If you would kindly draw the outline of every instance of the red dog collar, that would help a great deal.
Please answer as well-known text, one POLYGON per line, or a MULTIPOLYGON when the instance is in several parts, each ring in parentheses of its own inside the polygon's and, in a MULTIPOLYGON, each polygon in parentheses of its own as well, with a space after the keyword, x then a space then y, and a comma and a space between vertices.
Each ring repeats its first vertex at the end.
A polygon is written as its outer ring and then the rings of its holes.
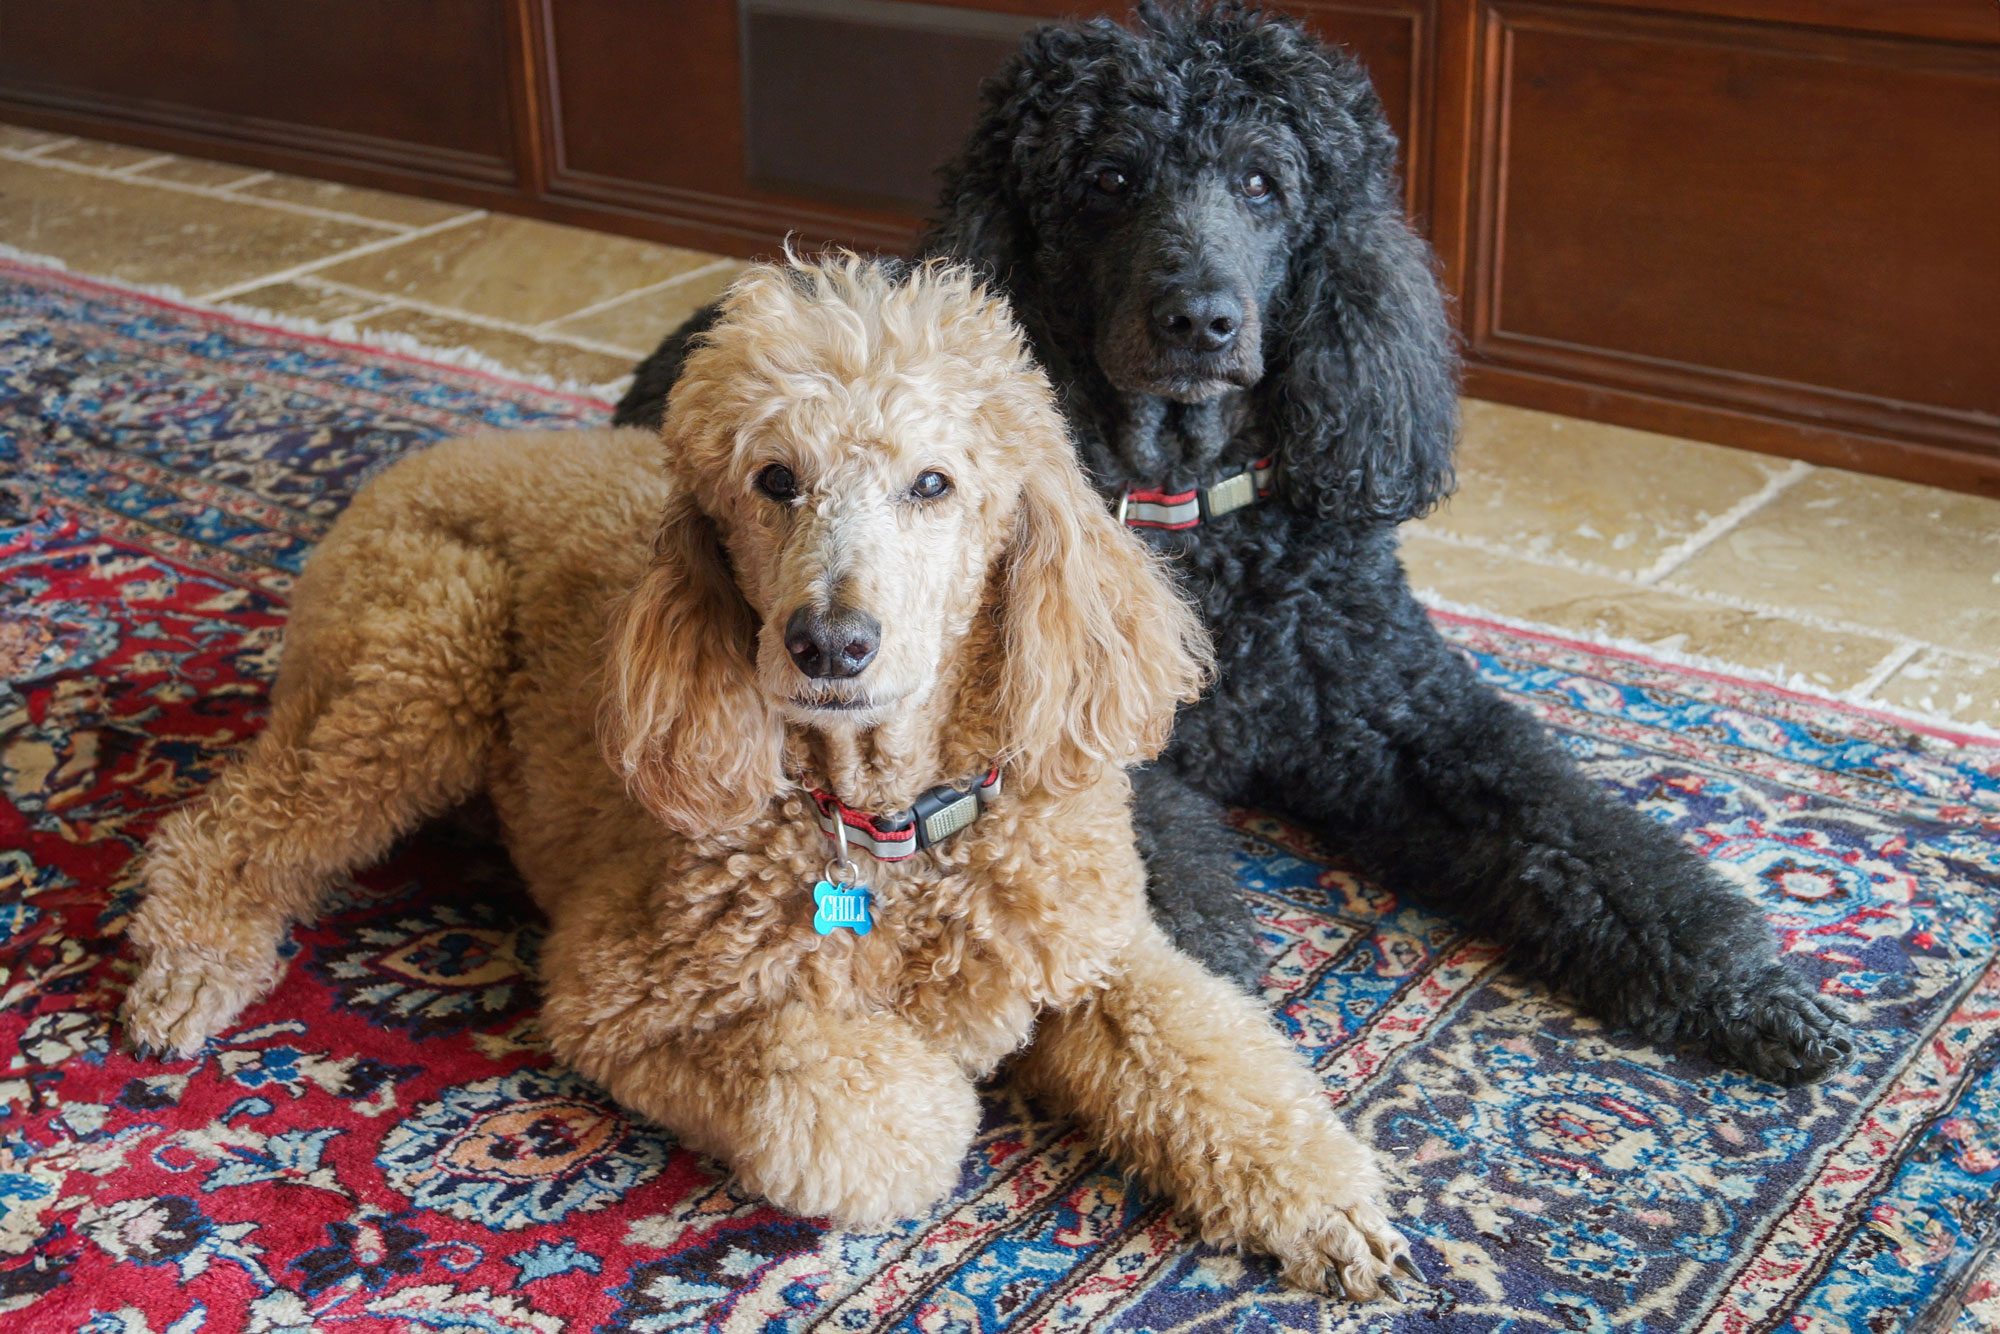
POLYGON ((1206 487, 1175 493, 1126 486, 1117 507, 1117 518, 1129 527, 1184 530, 1250 505, 1269 496, 1275 471, 1275 454, 1254 461, 1249 468, 1206 487))
MULTIPOLYGON (((872 814, 847 807, 831 794, 817 789, 810 791, 823 832, 837 843, 862 847, 879 861, 899 861, 938 844, 975 822, 988 804, 1000 795, 1002 777, 997 766, 974 778, 963 788, 943 784, 920 795, 910 808, 886 814, 872 814), (840 839, 836 821, 844 827, 845 839, 840 839)), ((838 847, 843 859, 846 847, 838 847)))

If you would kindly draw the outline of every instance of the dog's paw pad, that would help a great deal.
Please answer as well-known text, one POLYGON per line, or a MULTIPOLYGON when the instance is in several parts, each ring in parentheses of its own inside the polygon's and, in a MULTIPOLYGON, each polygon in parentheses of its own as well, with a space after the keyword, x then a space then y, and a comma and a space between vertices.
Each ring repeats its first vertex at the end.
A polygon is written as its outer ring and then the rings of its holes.
POLYGON ((269 971, 157 953, 145 963, 129 989, 120 1014, 127 1039, 135 1051, 167 1057, 189 1058, 270 986, 269 971))
POLYGON ((1411 1281, 1419 1274, 1409 1256, 1408 1243, 1373 1203, 1363 1201, 1352 1206, 1330 1210, 1311 1235, 1279 1255, 1282 1275, 1290 1283, 1304 1289, 1359 1302, 1373 1301, 1380 1297, 1402 1300, 1404 1282, 1411 1281))

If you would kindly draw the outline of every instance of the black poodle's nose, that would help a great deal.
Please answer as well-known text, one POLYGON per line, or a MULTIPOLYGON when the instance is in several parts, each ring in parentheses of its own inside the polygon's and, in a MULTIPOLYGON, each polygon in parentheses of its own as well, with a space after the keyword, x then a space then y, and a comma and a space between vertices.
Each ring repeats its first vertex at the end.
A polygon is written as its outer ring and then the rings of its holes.
POLYGON ((785 648, 801 673, 812 679, 843 679, 859 675, 874 658, 880 645, 881 627, 876 619, 860 611, 837 608, 824 612, 802 607, 790 616, 785 631, 785 648))
POLYGON ((1201 353, 1217 353, 1228 349, 1235 340, 1243 320, 1241 303, 1224 293, 1177 290, 1155 301, 1153 312, 1156 334, 1165 345, 1201 353))

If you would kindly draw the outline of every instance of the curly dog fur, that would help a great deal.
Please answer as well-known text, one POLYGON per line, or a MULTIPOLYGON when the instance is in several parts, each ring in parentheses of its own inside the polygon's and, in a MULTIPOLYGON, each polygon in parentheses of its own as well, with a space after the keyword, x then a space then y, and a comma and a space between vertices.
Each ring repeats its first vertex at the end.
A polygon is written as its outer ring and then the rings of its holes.
POLYGON ((1381 1185, 1371 1157, 1335 1120, 1312 1073, 1246 995, 1174 949, 1147 914, 1124 765, 1158 752, 1177 704, 1199 693, 1208 646, 1159 561, 1106 514, 1083 478, 1049 388, 1003 303, 945 264, 898 274, 849 257, 741 278, 674 389, 664 452, 648 433, 529 434, 454 441, 400 463, 366 487, 312 558, 298 588, 269 727, 200 800, 165 820, 149 845, 126 1022, 136 1043, 187 1055, 271 985, 288 923, 312 915, 330 884, 418 823, 484 788, 492 796, 511 854, 552 925, 542 957, 544 1033, 558 1056, 785 1208, 871 1227, 920 1211, 951 1189, 978 1123, 974 1082, 1027 1042, 1020 1075, 1182 1206, 1211 1241, 1273 1253, 1294 1283, 1372 1297, 1408 1251, 1373 1201, 1381 1185), (804 790, 829 787, 852 807, 888 810, 997 761, 1006 789, 984 819, 909 861, 872 863, 875 930, 816 935, 809 892, 830 851, 804 790), (830 681, 791 666, 788 627, 799 607, 869 612, 881 641, 864 669, 830 681), (912 486, 931 472, 950 482, 935 496, 912 486))
MULTIPOLYGON (((1503 941, 1514 963, 1613 1025, 1656 1042, 1688 1044, 1725 1063, 1783 1083, 1815 1079, 1845 1065, 1854 1050, 1841 1010, 1782 962, 1755 907, 1664 829, 1593 785, 1537 725, 1484 688, 1430 626, 1399 565, 1394 527, 1436 505, 1451 487, 1458 382, 1453 340, 1429 253, 1401 214, 1395 142, 1364 71, 1289 21, 1227 5, 1142 9, 1134 29, 1103 21, 1039 28, 985 89, 983 119, 947 175, 941 209, 922 249, 976 263, 1003 285, 1058 385, 1083 462, 1110 497, 1129 484, 1202 485, 1275 451, 1279 466, 1274 499, 1183 532, 1149 532, 1201 605, 1219 654, 1216 688, 1181 720, 1162 764, 1139 776, 1139 821, 1157 912, 1183 946, 1227 974, 1254 975, 1262 958, 1225 858, 1210 846, 1222 802, 1263 805, 1311 823, 1371 878, 1503 941)), ((653 421, 702 313, 643 364, 618 420, 653 421)))

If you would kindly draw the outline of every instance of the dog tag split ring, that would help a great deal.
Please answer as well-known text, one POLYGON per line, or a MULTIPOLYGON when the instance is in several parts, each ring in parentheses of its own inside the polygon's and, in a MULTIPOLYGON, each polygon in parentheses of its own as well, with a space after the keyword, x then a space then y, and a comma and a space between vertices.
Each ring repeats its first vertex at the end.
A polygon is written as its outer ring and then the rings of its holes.
POLYGON ((844 822, 835 819, 836 855, 826 868, 824 878, 813 887, 815 910, 813 925, 818 934, 825 936, 844 928, 864 937, 872 929, 871 896, 869 888, 859 882, 859 868, 850 857, 844 822))

